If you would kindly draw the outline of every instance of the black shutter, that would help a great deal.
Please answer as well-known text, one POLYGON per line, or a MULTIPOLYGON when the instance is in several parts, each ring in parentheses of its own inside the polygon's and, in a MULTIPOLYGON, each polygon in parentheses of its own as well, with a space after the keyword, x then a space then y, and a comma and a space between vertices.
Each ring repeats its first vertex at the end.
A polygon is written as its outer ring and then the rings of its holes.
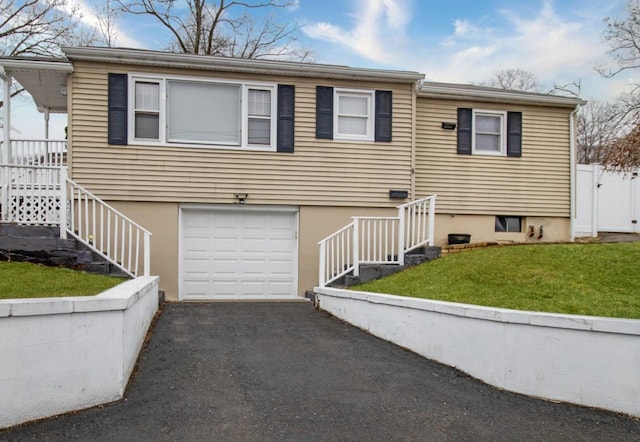
POLYGON ((512 157, 522 157, 522 112, 508 112, 507 117, 507 156, 512 157))
POLYGON ((376 90, 375 95, 375 141, 384 142, 388 142, 392 141, 392 91, 376 90))
POLYGON ((108 143, 115 145, 127 145, 127 90, 128 80, 126 74, 118 74, 108 73, 108 143))
POLYGON ((333 87, 317 86, 316 91, 316 138, 333 139, 333 87))
POLYGON ((294 153, 294 131, 295 99, 295 85, 278 85, 277 122, 277 151, 285 153, 294 153))
POLYGON ((458 108, 457 113, 457 154, 463 154, 470 155, 472 152, 472 109, 466 108, 458 108))

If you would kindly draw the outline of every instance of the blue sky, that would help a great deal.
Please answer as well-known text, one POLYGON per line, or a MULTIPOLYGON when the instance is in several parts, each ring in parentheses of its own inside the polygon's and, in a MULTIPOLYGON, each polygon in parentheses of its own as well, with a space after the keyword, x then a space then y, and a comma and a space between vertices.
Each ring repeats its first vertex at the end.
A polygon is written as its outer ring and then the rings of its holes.
MULTIPOLYGON (((304 26, 300 41, 315 52, 316 62, 376 68, 414 70, 426 74, 427 80, 462 83, 479 83, 501 69, 520 68, 534 73, 545 87, 581 80, 583 98, 610 99, 627 89, 634 80, 632 72, 613 79, 603 79, 594 69, 597 64, 607 63, 607 48, 601 40, 605 16, 623 16, 626 0, 298 0, 293 8, 277 11, 278 20, 300 22, 304 26)), ((168 41, 168 33, 148 17, 124 16, 118 21, 117 46, 162 49, 168 41)), ((29 126, 33 117, 22 102, 19 117, 13 121, 18 129, 29 126)), ((94 20, 89 11, 99 0, 72 0, 85 11, 84 20, 88 25, 94 20)), ((58 122, 53 135, 60 135, 58 122)))

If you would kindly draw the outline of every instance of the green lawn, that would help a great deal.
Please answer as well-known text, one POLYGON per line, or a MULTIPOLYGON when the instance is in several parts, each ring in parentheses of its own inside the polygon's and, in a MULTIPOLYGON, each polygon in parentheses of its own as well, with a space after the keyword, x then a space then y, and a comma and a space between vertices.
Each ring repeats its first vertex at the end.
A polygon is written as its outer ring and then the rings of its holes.
POLYGON ((352 288, 358 290, 523 310, 640 319, 640 242, 611 244, 573 244, 491 247, 447 255, 437 260, 414 267, 389 277, 357 286, 352 288))
POLYGON ((84 296, 95 295, 122 282, 123 278, 118 278, 85 273, 64 268, 48 267, 29 263, 13 262, 0 262, 0 299, 50 297, 75 296, 84 296))

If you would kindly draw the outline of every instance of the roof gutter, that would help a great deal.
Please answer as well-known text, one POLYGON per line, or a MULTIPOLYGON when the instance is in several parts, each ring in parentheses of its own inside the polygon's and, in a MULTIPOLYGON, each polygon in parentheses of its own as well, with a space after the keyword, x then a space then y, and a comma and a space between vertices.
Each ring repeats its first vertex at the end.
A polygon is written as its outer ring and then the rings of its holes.
POLYGON ((73 67, 71 63, 66 60, 54 61, 33 60, 23 59, 0 59, 0 67, 5 71, 26 71, 33 70, 66 73, 73 73, 73 67))
POLYGON ((540 105, 562 107, 573 107, 586 104, 585 100, 577 98, 545 94, 533 93, 468 85, 428 82, 424 82, 418 89, 418 97, 465 100, 468 101, 476 101, 525 104, 540 105))
POLYGON ((316 77, 363 80, 386 82, 414 83, 424 78, 424 74, 412 71, 402 71, 356 68, 344 66, 282 61, 246 59, 192 54, 181 54, 133 49, 85 47, 63 47, 63 51, 69 60, 139 65, 196 69, 261 74, 282 75, 304 77, 316 77))

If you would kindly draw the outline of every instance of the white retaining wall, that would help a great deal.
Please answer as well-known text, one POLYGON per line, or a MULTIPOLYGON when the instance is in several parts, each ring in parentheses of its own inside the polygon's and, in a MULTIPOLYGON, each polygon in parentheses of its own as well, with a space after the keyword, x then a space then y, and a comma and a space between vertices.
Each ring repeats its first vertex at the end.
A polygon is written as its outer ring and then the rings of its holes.
POLYGON ((0 428, 114 401, 122 397, 152 319, 158 309, 158 277, 141 277, 123 283, 96 296, 13 300, 0 300, 0 428))
POLYGON ((315 288, 319 308, 374 335, 397 344, 426 357, 456 368, 491 385, 507 390, 532 396, 590 406, 640 416, 640 320, 633 320, 519 311, 330 288, 315 288))

